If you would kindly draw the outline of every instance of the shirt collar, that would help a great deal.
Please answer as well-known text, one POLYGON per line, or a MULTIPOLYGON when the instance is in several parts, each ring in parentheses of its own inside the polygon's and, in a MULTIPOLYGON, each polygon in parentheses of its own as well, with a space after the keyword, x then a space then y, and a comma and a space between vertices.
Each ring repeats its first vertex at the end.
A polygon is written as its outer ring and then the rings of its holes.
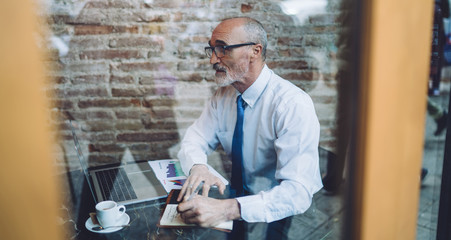
MULTIPOLYGON (((244 100, 249 107, 253 108, 253 107, 263 92, 267 85, 271 76, 272 72, 267 66, 266 64, 265 64, 261 72, 256 80, 242 95, 243 100, 244 100)), ((238 90, 236 94, 239 94, 238 90)))

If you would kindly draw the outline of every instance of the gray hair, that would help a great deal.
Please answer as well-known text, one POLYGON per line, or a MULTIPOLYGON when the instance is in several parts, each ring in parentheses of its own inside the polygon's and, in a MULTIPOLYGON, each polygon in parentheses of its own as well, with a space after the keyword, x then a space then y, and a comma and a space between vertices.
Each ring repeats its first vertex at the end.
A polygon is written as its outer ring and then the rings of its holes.
POLYGON ((228 18, 223 20, 223 21, 231 19, 242 19, 245 21, 244 26, 243 26, 248 36, 250 42, 258 43, 262 45, 262 59, 265 60, 266 58, 267 38, 267 34, 262 24, 258 21, 252 18, 248 17, 235 17, 231 18, 228 18))

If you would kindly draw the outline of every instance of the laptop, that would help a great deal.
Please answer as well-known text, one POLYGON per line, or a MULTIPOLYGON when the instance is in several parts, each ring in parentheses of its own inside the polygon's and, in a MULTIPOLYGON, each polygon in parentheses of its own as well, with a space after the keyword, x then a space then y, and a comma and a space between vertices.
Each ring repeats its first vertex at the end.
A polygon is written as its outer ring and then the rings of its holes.
POLYGON ((120 204, 124 205, 158 199, 167 197, 167 193, 154 173, 148 162, 149 161, 128 163, 117 166, 113 166, 101 167, 93 169, 88 169, 88 163, 84 157, 75 130, 73 121, 69 120, 69 125, 70 125, 77 154, 83 172, 92 194, 96 203, 107 200, 113 200, 120 204))

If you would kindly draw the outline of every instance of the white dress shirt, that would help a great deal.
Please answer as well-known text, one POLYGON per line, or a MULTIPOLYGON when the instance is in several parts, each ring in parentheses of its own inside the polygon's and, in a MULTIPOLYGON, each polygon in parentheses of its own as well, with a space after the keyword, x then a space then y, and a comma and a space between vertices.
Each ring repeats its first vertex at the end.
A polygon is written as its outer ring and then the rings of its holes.
MULTIPOLYGON (((270 222, 305 212, 311 205, 313 194, 322 188, 319 166, 318 146, 319 138, 319 124, 311 98, 302 90, 277 75, 265 65, 257 80, 243 93, 242 97, 247 104, 244 114, 243 137, 243 145, 244 185, 253 195, 236 198, 241 205, 241 218, 248 222, 270 222)), ((217 89, 200 116, 187 131, 181 145, 181 149, 178 155, 183 171, 188 175, 191 168, 194 164, 207 164, 207 156, 221 144, 227 154, 231 154, 232 139, 236 122, 236 99, 240 93, 230 86, 217 89)))

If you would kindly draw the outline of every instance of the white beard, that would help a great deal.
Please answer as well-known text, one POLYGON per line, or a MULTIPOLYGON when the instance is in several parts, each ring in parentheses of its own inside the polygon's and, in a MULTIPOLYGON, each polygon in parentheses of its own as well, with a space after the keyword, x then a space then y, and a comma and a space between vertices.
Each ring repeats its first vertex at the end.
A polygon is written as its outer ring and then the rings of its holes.
POLYGON ((224 87, 229 85, 237 81, 238 80, 234 80, 227 72, 224 72, 225 76, 220 76, 216 75, 215 81, 218 87, 224 87))
MULTIPOLYGON (((240 67, 238 71, 236 72, 230 73, 226 70, 225 72, 219 72, 219 75, 221 75, 225 74, 225 76, 218 76, 218 72, 215 76, 216 76, 215 81, 218 87, 224 87, 230 85, 235 82, 240 81, 240 79, 243 79, 244 75, 248 72, 249 68, 248 64, 246 67, 240 67)), ((218 68, 222 69, 224 68, 220 67, 218 68)))

